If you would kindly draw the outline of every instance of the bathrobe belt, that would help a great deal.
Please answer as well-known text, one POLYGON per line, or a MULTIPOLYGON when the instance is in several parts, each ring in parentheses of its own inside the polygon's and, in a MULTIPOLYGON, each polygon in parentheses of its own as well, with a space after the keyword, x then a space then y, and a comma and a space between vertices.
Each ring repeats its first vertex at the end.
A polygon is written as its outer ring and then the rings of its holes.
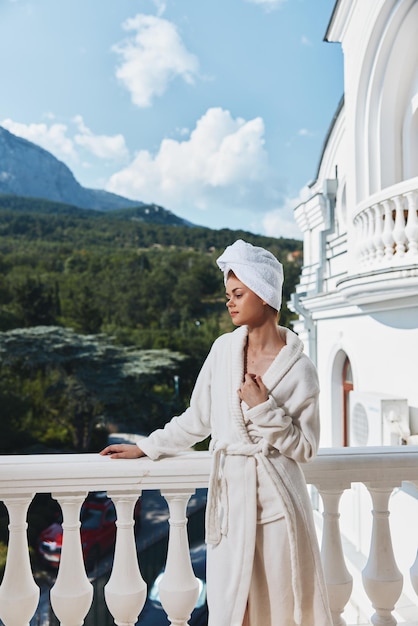
MULTIPOLYGON (((250 442, 226 443, 212 440, 210 448, 213 456, 213 463, 209 483, 206 513, 206 540, 208 544, 216 545, 221 541, 222 535, 226 535, 228 531, 227 522, 228 515, 223 515, 221 520, 221 513, 219 507, 220 501, 224 509, 228 506, 225 490, 220 488, 222 483, 222 457, 230 455, 247 457, 259 460, 264 466, 283 501, 288 534, 292 572, 291 577, 294 596, 294 617, 296 625, 301 623, 301 603, 299 577, 300 569, 297 546, 296 514, 294 506, 288 490, 282 477, 268 459, 270 447, 265 440, 261 439, 254 443, 250 442)), ((256 470, 254 462, 254 472, 256 470)))

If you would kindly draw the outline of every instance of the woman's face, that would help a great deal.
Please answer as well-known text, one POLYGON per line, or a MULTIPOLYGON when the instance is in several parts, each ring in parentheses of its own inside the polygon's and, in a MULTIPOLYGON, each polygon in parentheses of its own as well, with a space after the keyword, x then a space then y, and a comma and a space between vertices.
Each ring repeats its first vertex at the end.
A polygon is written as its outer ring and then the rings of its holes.
POLYGON ((252 291, 233 274, 230 274, 227 280, 226 287, 226 296, 227 300, 226 305, 230 314, 232 321, 236 326, 247 325, 251 327, 258 326, 265 322, 269 307, 263 302, 261 298, 252 291))

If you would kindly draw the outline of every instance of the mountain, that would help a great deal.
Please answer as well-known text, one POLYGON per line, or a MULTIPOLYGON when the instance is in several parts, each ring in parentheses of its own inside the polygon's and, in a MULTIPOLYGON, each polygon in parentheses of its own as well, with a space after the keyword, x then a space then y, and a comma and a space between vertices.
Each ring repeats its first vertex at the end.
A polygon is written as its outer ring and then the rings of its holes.
POLYGON ((14 216, 21 214, 36 216, 40 219, 44 216, 69 216, 86 220, 99 220, 102 216, 108 220, 113 219, 132 223, 155 224, 167 226, 174 226, 195 227, 193 223, 177 216, 170 211, 158 205, 141 203, 129 208, 101 210, 92 210, 56 201, 39 198, 26 197, 13 194, 4 194, 0 192, 0 225, 14 216))
POLYGON ((79 184, 69 168, 50 153, 39 146, 25 139, 16 136, 0 126, 0 194, 12 194, 18 196, 46 199, 83 208, 108 211, 113 209, 143 206, 143 202, 135 201, 105 191, 86 188, 79 184))

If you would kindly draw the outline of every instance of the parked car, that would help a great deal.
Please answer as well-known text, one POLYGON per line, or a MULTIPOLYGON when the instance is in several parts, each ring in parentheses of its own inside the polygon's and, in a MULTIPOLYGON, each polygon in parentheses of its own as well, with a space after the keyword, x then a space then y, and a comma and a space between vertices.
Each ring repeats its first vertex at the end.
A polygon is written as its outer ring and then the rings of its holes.
MULTIPOLYGON (((80 529, 83 554, 87 570, 91 569, 103 555, 111 550, 114 546, 116 535, 116 511, 112 501, 105 492, 91 492, 81 507, 80 519, 81 525, 80 529)), ((38 553, 45 564, 54 568, 58 568, 61 556, 63 533, 61 520, 52 524, 40 533, 38 544, 38 553)), ((140 510, 140 498, 135 505, 135 520, 139 522, 140 510)))
MULTIPOLYGON (((208 608, 206 598, 206 544, 200 543, 190 549, 191 561, 194 573, 199 582, 199 595, 194 609, 188 624, 191 626, 207 626, 208 620, 208 608)), ((158 585, 164 573, 163 569, 156 578, 150 589, 147 599, 136 626, 169 626, 170 623, 162 606, 159 597, 158 585)))

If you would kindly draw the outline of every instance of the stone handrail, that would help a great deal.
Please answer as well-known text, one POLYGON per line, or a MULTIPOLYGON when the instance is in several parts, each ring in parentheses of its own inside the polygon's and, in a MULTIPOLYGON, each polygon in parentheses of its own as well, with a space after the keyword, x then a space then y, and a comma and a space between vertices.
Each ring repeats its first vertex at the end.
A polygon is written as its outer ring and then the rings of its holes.
POLYGON ((418 263, 418 176, 384 189, 368 198, 357 207, 353 220, 355 232, 354 240, 357 247, 357 267, 365 269, 372 268, 376 269, 394 265, 418 263))
MULTIPOLYGON (((159 489, 167 501, 170 518, 169 541, 165 573, 160 586, 162 604, 172 624, 185 626, 195 603, 197 588, 188 551, 186 506, 195 489, 207 486, 210 467, 209 453, 191 452, 154 462, 146 459, 116 461, 95 454, 75 455, 0 456, 0 499, 4 502, 9 514, 9 539, 6 569, 0 589, 0 618, 5 626, 28 626, 38 606, 39 590, 32 576, 27 539, 27 511, 35 493, 50 493, 60 504, 63 514, 64 541, 58 574, 50 595, 52 609, 63 626, 81 626, 92 603, 93 587, 85 572, 79 531, 81 506, 88 491, 106 491, 113 500, 117 511, 117 536, 112 571, 105 589, 105 601, 118 626, 134 626, 146 600, 146 585, 142 578, 134 543, 133 514, 135 503, 142 490, 159 489)), ((342 616, 352 594, 353 580, 347 568, 339 524, 339 502, 343 492, 359 482, 366 485, 373 502, 372 536, 367 564, 363 570, 362 585, 374 608, 373 625, 389 626, 397 623, 393 614, 402 590, 403 575, 398 569, 393 553, 389 522, 388 500, 393 490, 407 480, 418 487, 418 445, 401 447, 322 449, 316 459, 303 467, 308 484, 315 486, 321 496, 323 507, 322 556, 332 611, 334 626, 346 624, 342 616)), ((418 594, 418 559, 409 570, 413 587, 418 594)), ((411 546, 411 563, 414 559, 416 546, 411 546)), ((418 624, 418 608, 416 621, 410 623, 418 624)))

